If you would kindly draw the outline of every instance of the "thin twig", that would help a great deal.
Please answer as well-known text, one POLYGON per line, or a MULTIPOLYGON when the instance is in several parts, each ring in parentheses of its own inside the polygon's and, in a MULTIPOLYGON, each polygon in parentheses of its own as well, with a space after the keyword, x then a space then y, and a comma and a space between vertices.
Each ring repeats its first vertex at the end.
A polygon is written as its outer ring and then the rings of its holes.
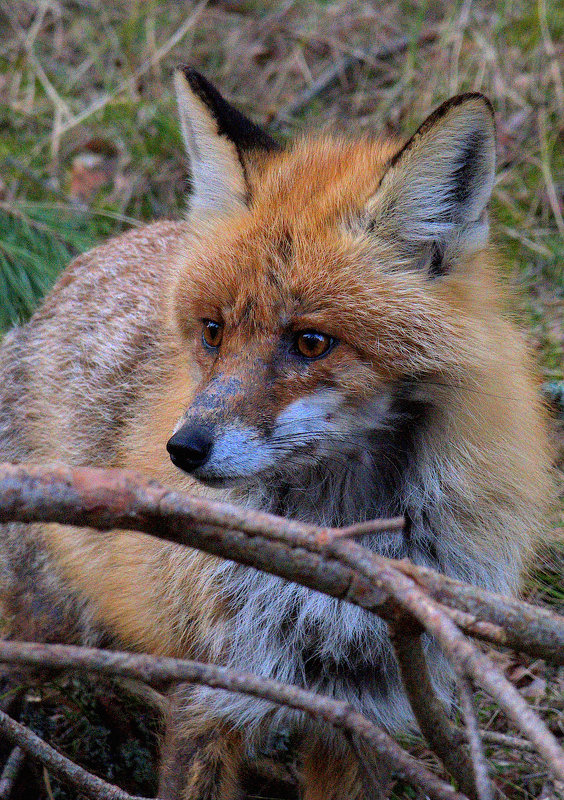
POLYGON ((457 683, 462 711, 465 723, 465 730, 470 751, 476 789, 478 800, 494 800, 494 791, 490 780, 477 719, 470 686, 468 680, 459 674, 457 678, 457 683))
POLYGON ((15 746, 12 750, 6 762, 0 778, 0 800, 8 800, 13 790, 26 758, 26 754, 19 746, 15 746))
POLYGON ((400 669, 403 686, 422 733, 432 749, 439 757, 462 791, 471 798, 480 797, 473 776, 472 763, 464 746, 464 737, 448 718, 444 709, 434 690, 430 679, 419 633, 411 633, 400 620, 398 624, 390 625, 390 636, 400 669))
POLYGON ((334 539, 343 538, 354 538, 362 536, 375 534, 384 531, 402 530, 405 526, 405 516, 400 516, 382 520, 377 519, 368 521, 337 529, 333 529, 329 536, 334 539))
POLYGON ((45 787, 49 800, 54 800, 50 779, 47 769, 43 766, 43 780, 45 787))
POLYGON ((461 629, 475 636, 525 652, 535 657, 545 658, 558 665, 564 665, 564 618, 550 610, 519 600, 490 592, 436 572, 428 568, 417 566, 406 560, 394 562, 398 570, 415 581, 417 585, 447 609, 454 607, 459 613, 453 614, 452 619, 461 629), (476 632, 475 625, 477 621, 494 626, 488 633, 488 627, 481 625, 476 632), (503 639, 499 635, 499 628, 503 629, 503 639))
POLYGON ((518 749, 530 752, 535 752, 535 748, 529 741, 515 736, 509 735, 499 732, 480 729, 480 735, 483 741, 497 746, 508 747, 512 749, 518 749))
POLYGON ((133 796, 93 775, 58 752, 25 726, 17 722, 0 710, 0 733, 41 763, 55 775, 63 781, 69 783, 92 800, 144 800, 133 796))
POLYGON ((383 729, 371 722, 346 702, 340 701, 274 680, 200 662, 72 646, 0 641, 0 662, 36 665, 44 669, 92 671, 104 675, 115 675, 138 679, 157 687, 179 683, 194 683, 249 695, 305 712, 359 738, 373 749, 394 771, 397 776, 424 790, 437 800, 465 800, 463 796, 432 774, 399 746, 383 729))

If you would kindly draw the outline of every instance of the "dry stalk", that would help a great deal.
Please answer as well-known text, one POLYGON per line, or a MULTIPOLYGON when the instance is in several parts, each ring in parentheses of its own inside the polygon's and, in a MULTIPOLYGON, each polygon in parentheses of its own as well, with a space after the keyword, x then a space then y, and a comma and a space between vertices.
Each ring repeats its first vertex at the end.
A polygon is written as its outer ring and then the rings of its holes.
POLYGON ((340 77, 345 75, 355 63, 382 61, 406 51, 411 44, 420 46, 435 41, 438 37, 438 31, 428 31, 412 41, 407 37, 402 36, 366 55, 347 55, 325 69, 310 86, 306 87, 293 101, 278 111, 271 123, 271 128, 278 128, 284 123, 290 120, 321 94, 332 86, 340 77))

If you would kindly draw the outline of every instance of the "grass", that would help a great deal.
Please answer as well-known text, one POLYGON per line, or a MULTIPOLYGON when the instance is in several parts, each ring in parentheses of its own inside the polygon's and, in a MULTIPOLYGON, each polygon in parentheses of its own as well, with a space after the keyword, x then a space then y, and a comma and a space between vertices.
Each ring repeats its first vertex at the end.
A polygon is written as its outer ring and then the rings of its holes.
MULTIPOLYGON (((564 101, 560 63, 564 33, 564 8, 559 3, 498 0, 357 3, 351 0, 270 2, 221 0, 204 4, 167 0, 108 4, 98 0, 39 3, 28 0, 0 0, 0 331, 27 317, 72 256, 111 236, 156 217, 180 217, 188 185, 170 78, 173 65, 188 61, 207 74, 236 105, 284 139, 311 128, 325 127, 349 133, 372 130, 408 136, 434 107, 450 95, 469 90, 483 90, 495 105, 498 130, 498 177, 492 202, 493 231, 501 254, 503 279, 512 292, 518 317, 528 335, 545 381, 562 382, 564 359, 564 243, 563 239, 564 101), (289 106, 324 70, 350 54, 360 58, 328 88, 314 97, 295 115, 287 115, 289 106), (408 50, 383 60, 373 58, 376 50, 401 36, 408 36, 408 50), (434 42, 417 45, 417 37, 434 31, 434 42)), ((83 708, 73 703, 81 694, 72 681, 64 692, 77 715, 71 722, 59 690, 47 687, 29 712, 59 746, 116 781, 128 773, 139 777, 121 784, 135 792, 150 791, 131 763, 151 763, 155 729, 136 725, 140 711, 123 710, 130 725, 131 751, 124 753, 111 714, 104 714, 96 689, 85 689, 83 708), (75 751, 73 743, 82 737, 85 746, 75 751)), ((543 777, 530 778, 539 762, 496 749, 492 761, 503 779, 503 797, 526 800, 539 794, 543 777)), ((529 583, 532 596, 563 609, 562 556, 556 551, 529 583)), ((501 724, 485 700, 480 703, 483 724, 501 724)), ((564 422, 554 431, 564 463, 564 422)), ((73 795, 55 784, 53 796, 68 799, 73 795)), ((50 797, 41 779, 33 797, 50 797)), ((412 797, 407 789, 396 786, 396 798, 412 797)), ((554 526, 563 528, 564 518, 560 508, 554 526)), ((414 753, 423 754, 423 745, 414 741, 414 753)))

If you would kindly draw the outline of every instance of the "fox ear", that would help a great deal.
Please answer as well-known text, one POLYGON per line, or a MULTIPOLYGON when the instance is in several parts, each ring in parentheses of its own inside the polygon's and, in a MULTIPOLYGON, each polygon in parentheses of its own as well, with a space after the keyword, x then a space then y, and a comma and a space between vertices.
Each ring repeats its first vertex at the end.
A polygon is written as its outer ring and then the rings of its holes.
POLYGON ((439 107, 420 127, 412 137, 392 159, 377 191, 368 206, 371 229, 391 238, 400 247, 403 257, 435 276, 445 274, 457 257, 483 247, 487 243, 488 225, 486 208, 490 198, 495 176, 495 128, 491 103, 480 93, 469 93, 452 98, 439 107))
POLYGON ((191 168, 192 186, 191 209, 207 212, 224 213, 247 205, 250 197, 245 164, 260 151, 280 150, 279 145, 261 129, 228 103, 211 83, 194 69, 182 65, 175 72, 174 79, 182 133, 191 168))

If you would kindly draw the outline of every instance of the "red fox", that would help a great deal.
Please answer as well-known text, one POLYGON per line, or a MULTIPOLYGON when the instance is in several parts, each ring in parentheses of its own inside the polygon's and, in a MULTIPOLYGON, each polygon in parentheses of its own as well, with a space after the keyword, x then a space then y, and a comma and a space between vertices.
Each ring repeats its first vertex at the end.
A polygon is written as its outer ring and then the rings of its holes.
MULTIPOLYGON (((406 143, 391 138, 306 136, 284 148, 230 105, 204 77, 184 67, 175 76, 182 131, 190 163, 193 188, 185 221, 153 223, 118 237, 74 260, 30 322, 6 335, 0 353, 0 459, 135 468, 169 486, 324 525, 339 526, 383 516, 406 515, 405 531, 372 536, 366 544, 389 557, 406 558, 498 592, 514 593, 542 525, 548 491, 548 451, 542 409, 523 340, 505 317, 495 274, 495 253, 488 241, 488 205, 495 174, 495 130, 491 104, 478 92, 453 97, 437 109, 406 143)), ((412 722, 383 622, 361 609, 251 569, 140 534, 116 532, 107 535, 55 525, 3 525, 0 582, 4 624, 11 637, 113 644, 160 654, 205 659, 310 688, 345 700, 393 732, 412 722)), ((322 724, 255 699, 194 687, 180 703, 163 756, 160 798, 235 800, 242 796, 243 773, 256 756, 291 741, 299 755, 304 799, 353 800, 365 797, 352 759, 322 724)), ((438 688, 448 695, 447 671, 436 653, 432 672, 438 688)))

